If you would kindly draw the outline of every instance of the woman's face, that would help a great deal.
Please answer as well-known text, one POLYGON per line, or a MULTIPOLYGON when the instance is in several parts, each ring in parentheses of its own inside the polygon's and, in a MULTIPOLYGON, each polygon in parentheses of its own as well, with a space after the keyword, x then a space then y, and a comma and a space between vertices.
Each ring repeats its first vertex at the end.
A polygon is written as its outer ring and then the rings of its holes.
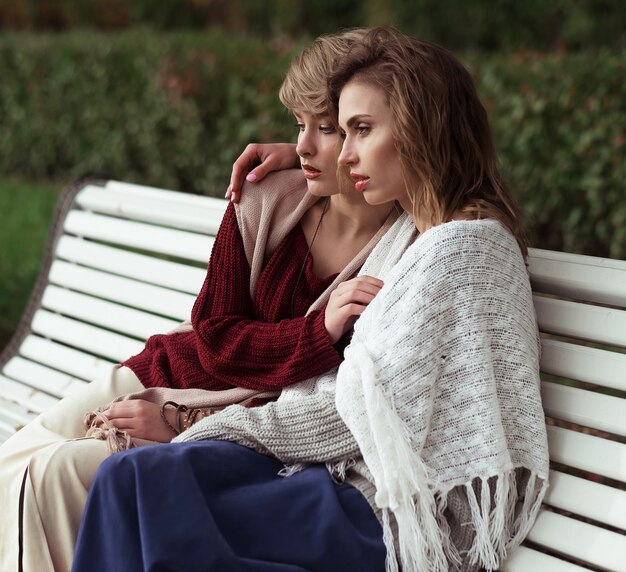
POLYGON ((400 156, 395 146, 392 130, 392 114, 384 92, 381 88, 359 81, 349 81, 342 90, 339 99, 339 125, 345 135, 341 152, 338 159, 339 165, 348 168, 356 190, 362 192, 366 201, 373 206, 396 200, 410 213, 411 204, 407 195, 401 169, 400 156))
POLYGON ((299 130, 296 150, 300 158, 301 166, 306 179, 309 192, 318 196, 328 196, 339 193, 337 177, 337 161, 340 143, 339 136, 328 115, 317 115, 302 111, 294 111, 297 126, 299 130))

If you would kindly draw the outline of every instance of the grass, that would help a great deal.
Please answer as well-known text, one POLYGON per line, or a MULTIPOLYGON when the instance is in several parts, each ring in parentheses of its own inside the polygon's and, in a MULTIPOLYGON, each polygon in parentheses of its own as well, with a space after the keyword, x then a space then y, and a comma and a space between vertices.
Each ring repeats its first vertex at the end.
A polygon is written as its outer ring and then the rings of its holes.
POLYGON ((40 262, 57 199, 62 189, 61 185, 33 183, 26 181, 0 178, 0 349, 6 345, 15 330, 29 297, 39 269, 40 262))

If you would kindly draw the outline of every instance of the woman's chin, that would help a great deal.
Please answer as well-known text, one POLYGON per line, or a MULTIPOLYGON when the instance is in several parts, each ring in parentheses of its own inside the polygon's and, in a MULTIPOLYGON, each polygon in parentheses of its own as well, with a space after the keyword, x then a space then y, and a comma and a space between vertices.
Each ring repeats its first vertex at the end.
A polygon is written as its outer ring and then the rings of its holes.
POLYGON ((308 192, 313 195, 321 197, 329 196, 340 193, 337 185, 334 185, 327 182, 323 182, 312 180, 307 180, 307 184, 308 192))

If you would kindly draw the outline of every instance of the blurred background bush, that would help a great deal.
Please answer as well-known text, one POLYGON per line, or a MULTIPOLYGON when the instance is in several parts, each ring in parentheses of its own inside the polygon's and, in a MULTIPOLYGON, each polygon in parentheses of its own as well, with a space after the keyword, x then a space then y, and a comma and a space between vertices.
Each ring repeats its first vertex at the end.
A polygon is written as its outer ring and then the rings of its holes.
POLYGON ((249 141, 294 140, 294 123, 278 102, 277 91, 290 58, 317 34, 334 32, 346 27, 388 24, 451 48, 472 70, 491 120, 504 171, 527 216, 527 226, 534 246, 626 259, 626 84, 626 3, 621 0, 488 1, 482 0, 181 0, 0 0, 0 202, 3 218, 0 233, 0 346, 20 314, 34 276, 39 251, 32 252, 33 241, 41 249, 46 226, 56 194, 70 181, 86 173, 217 196, 223 196, 232 161, 249 141), (18 228, 34 229, 21 240, 18 228))

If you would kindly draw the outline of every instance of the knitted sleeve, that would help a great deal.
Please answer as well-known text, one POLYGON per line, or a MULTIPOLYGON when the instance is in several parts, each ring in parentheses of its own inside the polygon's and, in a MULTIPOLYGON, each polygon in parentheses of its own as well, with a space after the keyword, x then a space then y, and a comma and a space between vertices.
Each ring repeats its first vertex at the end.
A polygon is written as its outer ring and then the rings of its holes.
POLYGON ((337 366, 342 357, 331 343, 325 327, 323 310, 314 311, 305 316, 282 320, 277 323, 261 321, 256 318, 253 301, 250 295, 250 267, 247 261, 241 236, 238 228, 234 209, 231 204, 225 215, 226 232, 221 232, 215 241, 205 282, 192 310, 192 322, 197 341, 198 357, 203 369, 214 379, 240 387, 265 390, 277 389, 325 372, 337 366))
POLYGON ((350 432, 337 413, 332 392, 321 391, 311 395, 283 401, 272 402, 261 407, 249 408, 235 405, 202 420, 172 441, 177 442, 211 439, 232 441, 251 448, 261 453, 271 455, 285 463, 298 463, 333 462, 360 457, 359 449, 350 432))
POLYGON ((197 388, 215 390, 237 387, 262 390, 277 389, 325 372, 337 366, 343 357, 331 343, 324 325, 324 310, 311 311, 307 316, 271 323, 256 319, 253 302, 250 293, 250 270, 232 203, 225 214, 214 244, 204 284, 196 300, 192 313, 193 331, 173 334, 152 336, 147 342, 143 352, 125 362, 137 375, 145 387, 197 388))

